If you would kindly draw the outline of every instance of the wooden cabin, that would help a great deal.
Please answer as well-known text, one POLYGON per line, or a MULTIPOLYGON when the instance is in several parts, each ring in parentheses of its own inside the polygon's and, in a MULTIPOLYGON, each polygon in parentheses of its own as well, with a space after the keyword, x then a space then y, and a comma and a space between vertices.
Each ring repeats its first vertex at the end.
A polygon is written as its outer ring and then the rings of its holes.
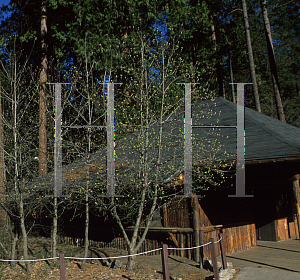
MULTIPOLYGON (((300 192, 299 188, 300 168, 300 129, 267 116, 245 107, 245 187, 246 193, 254 197, 228 197, 236 194, 235 178, 228 179, 221 185, 196 194, 202 198, 194 198, 176 199, 171 205, 165 206, 161 216, 165 230, 169 229, 169 246, 191 247, 197 245, 195 235, 201 231, 201 243, 206 244, 211 237, 218 239, 219 233, 223 232, 224 240, 227 253, 251 248, 256 246, 257 240, 276 241, 299 238, 300 218, 300 192)), ((216 125, 223 126, 236 124, 236 104, 235 104, 220 97, 213 101, 206 101, 195 105, 193 109, 193 125, 216 125), (208 111, 216 111, 208 120, 196 113, 204 109, 208 111)), ((219 137, 219 141, 231 156, 235 154, 236 146, 234 142, 236 135, 234 130, 225 130, 219 137)), ((183 188, 184 175, 182 174, 174 178, 173 182, 167 184, 174 184, 183 188)), ((179 255, 195 258, 194 253, 187 251, 180 251, 179 255)), ((193 129, 193 135, 194 139, 200 139, 203 132, 193 129)), ((211 254, 207 245, 203 250, 203 256, 209 258, 211 254)), ((152 231, 164 231, 156 228, 152 231)))
MULTIPOLYGON (((299 196, 300 152, 300 129, 267 116, 245 107, 245 186, 246 194, 250 194, 254 197, 241 198, 235 197, 227 197, 236 193, 235 178, 230 178, 221 185, 196 194, 202 197, 194 198, 176 199, 169 205, 165 206, 156 220, 162 220, 156 226, 151 228, 145 242, 139 252, 156 248, 166 241, 170 247, 191 247, 198 244, 196 236, 201 233, 200 242, 207 243, 209 238, 213 237, 217 240, 219 232, 223 232, 227 253, 246 249, 256 246, 257 239, 275 241, 284 240, 290 238, 299 238, 299 207, 300 203, 299 196)), ((232 126, 236 125, 236 104, 219 97, 219 98, 198 103, 193 106, 193 125, 200 126, 207 125, 232 126)), ((213 153, 222 158, 225 150, 227 155, 223 160, 234 161, 236 156, 236 129, 218 129, 215 134, 209 132, 214 129, 208 128, 193 128, 193 153, 197 154, 198 149, 197 142, 206 137, 219 142, 222 148, 213 153)), ((162 154, 167 163, 174 159, 174 162, 182 162, 183 158, 184 144, 183 138, 174 146, 184 128, 184 117, 182 111, 174 115, 164 127, 168 134, 162 141, 168 142, 164 147, 162 154)), ((86 179, 86 161, 82 160, 63 168, 64 186, 84 186, 86 179)), ((129 142, 137 139, 133 134, 117 144, 115 149, 117 154, 116 167, 122 171, 122 166, 126 165, 127 170, 136 163, 136 156, 129 142)), ((105 178, 105 157, 106 151, 99 151, 91 157, 90 161, 94 167, 90 171, 90 184, 96 184, 105 178)), ((167 188, 173 173, 172 183, 182 187, 183 181, 183 173, 178 173, 178 166, 169 167, 167 164, 163 166, 167 188)), ((181 250, 173 253, 195 259, 195 252, 181 250)), ((42 184, 46 187, 53 186, 53 174, 46 176, 42 184)), ((116 244, 111 241, 111 246, 125 247, 121 237, 116 244)), ((207 153, 202 154, 202 159, 211 156, 209 143, 206 149, 207 153)), ((151 137, 156 137, 159 128, 154 126, 151 137)), ((209 257, 209 250, 207 246, 203 249, 204 257, 209 257)), ((158 151, 153 150, 152 156, 158 151)))
MULTIPOLYGON (((204 233, 202 243, 207 243, 210 237, 217 239, 219 231, 223 232, 227 253, 246 249, 256 246, 256 240, 276 241, 299 238, 300 212, 299 208, 300 202, 299 182, 300 164, 300 129, 264 115, 245 107, 245 187, 246 193, 254 197, 228 197, 236 194, 235 180, 230 179, 222 185, 216 188, 211 188, 198 194, 206 196, 195 200, 198 208, 197 220, 204 233)), ((236 125, 236 105, 220 97, 213 101, 205 102, 199 106, 213 107, 218 114, 207 120, 193 115, 193 124, 217 125, 236 125)), ((196 225, 192 216, 193 208, 191 199, 187 198, 179 203, 167 208, 164 214, 164 219, 169 227, 194 228, 194 233, 196 225)), ((236 146, 231 144, 235 132, 226 130, 220 140, 227 152, 233 155, 236 146)), ((183 176, 177 180, 176 184, 183 185, 183 176)), ((210 254, 207 246, 204 250, 204 256, 210 254)), ((193 129, 193 134, 201 133, 193 129)), ((178 236, 181 240, 185 238, 178 236)))

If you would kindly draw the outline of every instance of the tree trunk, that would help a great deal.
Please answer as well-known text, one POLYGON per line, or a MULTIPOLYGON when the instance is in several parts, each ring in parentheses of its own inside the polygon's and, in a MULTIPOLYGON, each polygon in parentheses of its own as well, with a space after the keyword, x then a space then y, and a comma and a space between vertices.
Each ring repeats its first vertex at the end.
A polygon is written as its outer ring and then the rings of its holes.
POLYGON ((46 93, 47 71, 47 57, 46 53, 47 47, 46 40, 47 28, 46 19, 47 21, 46 11, 47 13, 46 5, 46 1, 42 1, 41 6, 41 64, 40 79, 39 102, 39 176, 45 175, 47 172, 47 144, 46 125, 47 127, 46 110, 47 107, 46 102, 46 93))
MULTIPOLYGON (((15 235, 14 233, 12 244, 11 253, 11 260, 15 260, 16 252, 16 246, 18 239, 18 233, 17 231, 15 235)), ((11 264, 13 267, 15 263, 13 262, 11 262, 11 264)))
MULTIPOLYGON (((221 70, 221 66, 219 60, 219 58, 216 65, 217 83, 218 81, 219 96, 223 96, 223 91, 224 93, 223 86, 223 82, 221 70)), ((217 42, 215 28, 213 20, 213 16, 211 14, 211 28, 212 36, 213 46, 216 54, 217 56, 217 42)))
POLYGON ((57 202, 57 197, 54 197, 54 211, 53 222, 52 239, 52 257, 56 257, 57 255, 56 251, 57 247, 57 237, 58 223, 57 202))
POLYGON ((261 0, 261 5, 263 17, 265 33, 266 35, 267 46, 269 59, 270 67, 272 78, 274 92, 276 104, 277 112, 278 119, 283 122, 286 122, 281 98, 280 94, 278 78, 277 69, 275 59, 275 54, 272 39, 271 29, 267 10, 267 1, 265 0, 261 0))
POLYGON ((234 88, 233 81, 234 83, 233 77, 233 73, 232 66, 231 55, 230 57, 230 75, 231 83, 232 93, 233 103, 236 103, 235 93, 234 88))
POLYGON ((126 271, 131 272, 133 272, 135 268, 136 264, 136 256, 131 256, 133 257, 128 257, 128 261, 126 265, 126 271))
POLYGON ((2 113, 2 99, 1 84, 0 86, 0 229, 5 227, 6 222, 7 214, 3 206, 2 208, 1 205, 3 205, 4 207, 5 202, 5 196, 6 192, 5 187, 5 177, 4 148, 3 130, 2 113))
MULTIPOLYGON (((23 255, 25 260, 28 260, 28 256, 27 239, 27 234, 25 224, 24 208, 22 194, 19 194, 20 198, 19 208, 20 214, 20 224, 22 233, 23 241, 23 255)), ((27 270, 30 274, 34 272, 33 271, 31 267, 29 262, 25 262, 27 270)))
MULTIPOLYGON (((86 211, 85 224, 85 239, 84 258, 88 258, 89 241, 89 208, 89 203, 88 190, 87 188, 86 197, 86 205, 85 213, 86 211)), ((81 268, 82 269, 84 269, 84 266, 86 261, 85 259, 82 261, 81 268)))
POLYGON ((246 0, 242 0, 243 13, 245 25, 248 53, 250 68, 251 77, 253 85, 253 90, 256 110, 261 113, 261 109, 259 97, 258 87, 256 77, 254 60, 252 46, 250 31, 247 8, 246 0))
MULTIPOLYGON (((91 143, 91 129, 89 128, 88 131, 88 147, 87 168, 87 177, 85 193, 85 233, 84 254, 84 258, 88 258, 87 257, 88 255, 89 243, 89 179, 90 181, 89 174, 90 161, 91 143)), ((91 107, 89 87, 89 79, 88 62, 88 58, 86 50, 86 40, 85 43, 85 52, 86 72, 86 86, 88 97, 89 120, 89 126, 90 128, 91 126, 92 122, 91 115, 92 117, 91 107)), ((84 259, 81 265, 81 269, 84 269, 85 264, 86 260, 84 259)))
POLYGON ((0 242, 0 246, 4 252, 7 257, 9 257, 9 254, 7 250, 6 251, 6 247, 1 243, 3 242, 0 242))

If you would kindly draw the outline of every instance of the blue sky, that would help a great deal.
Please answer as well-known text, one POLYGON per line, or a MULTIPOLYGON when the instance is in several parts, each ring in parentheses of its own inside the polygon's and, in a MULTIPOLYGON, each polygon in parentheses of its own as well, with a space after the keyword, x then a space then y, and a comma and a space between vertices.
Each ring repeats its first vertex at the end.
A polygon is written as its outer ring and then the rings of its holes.
POLYGON ((0 0, 0 6, 2 6, 2 4, 8 5, 7 4, 11 1, 9 0, 0 0))
MULTIPOLYGON (((0 8, 4 3, 4 5, 8 5, 10 1, 11 0, 0 0, 0 8)), ((3 14, 4 17, 7 17, 5 16, 7 15, 3 14)), ((0 21, 1 23, 1 19, 0 17, 0 21)))

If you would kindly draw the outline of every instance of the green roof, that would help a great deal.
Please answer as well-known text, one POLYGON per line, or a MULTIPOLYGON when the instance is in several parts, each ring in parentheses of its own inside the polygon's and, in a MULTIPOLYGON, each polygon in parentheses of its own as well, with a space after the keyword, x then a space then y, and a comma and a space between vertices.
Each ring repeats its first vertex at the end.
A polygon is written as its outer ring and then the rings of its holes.
MULTIPOLYGON (((300 157, 300 129, 245 107, 245 161, 300 157)), ((234 161, 236 157, 236 128, 217 128, 213 129, 209 128, 193 128, 193 162, 204 162, 208 160, 221 159, 234 161)), ((162 139, 160 181, 163 182, 179 170, 183 170, 184 148, 184 109, 180 108, 173 113, 163 126, 163 135, 162 139)), ((236 104, 220 97, 214 100, 207 100, 195 104, 192 109, 192 117, 193 125, 202 126, 210 125, 227 126, 236 126, 236 104)), ((136 167, 141 165, 138 149, 142 152, 140 146, 139 131, 129 135, 116 143, 115 152, 116 175, 121 174, 131 174, 138 171, 136 167)), ((87 166, 86 157, 63 167, 63 186, 80 185, 84 186, 86 182, 87 166)), ((104 184, 106 177, 106 148, 98 151, 90 157, 90 184, 104 184)), ((148 166, 150 170, 154 170, 157 165, 159 134, 159 124, 153 124, 149 129, 150 133, 149 140, 149 159, 153 159, 148 166)), ((36 179, 30 186, 53 186, 53 172, 36 179)), ((123 178, 129 182, 135 176, 131 175, 123 178)))
MULTIPOLYGON (((287 124, 246 107, 245 110, 245 161, 255 160, 274 159, 300 156, 300 128, 287 124)), ((219 97, 213 101, 205 101, 195 105, 193 109, 193 125, 201 125, 201 123, 205 125, 236 125, 236 104, 220 97, 219 97), (215 115, 210 119, 205 119, 201 118, 194 113, 199 107, 205 107, 214 108, 215 112, 219 112, 219 116, 215 115)), ((233 128, 223 128, 221 134, 229 136, 229 139, 221 138, 221 143, 225 145, 227 153, 235 153, 236 146, 235 145, 236 130, 233 128)), ((195 128, 193 132, 194 135, 195 128)))

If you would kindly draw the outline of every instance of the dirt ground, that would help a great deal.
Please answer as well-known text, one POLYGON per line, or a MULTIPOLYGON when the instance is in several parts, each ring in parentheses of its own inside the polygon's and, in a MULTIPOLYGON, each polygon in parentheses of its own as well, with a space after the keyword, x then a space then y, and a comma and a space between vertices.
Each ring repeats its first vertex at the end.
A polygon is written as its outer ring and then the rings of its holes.
MULTIPOLYGON (((66 280, 73 280, 85 279, 83 280, 94 279, 129 279, 133 280, 142 279, 162 279, 161 255, 142 256, 137 256, 137 267, 133 274, 125 271, 125 266, 128 258, 123 258, 121 268, 115 269, 108 267, 111 261, 95 260, 88 261, 85 265, 84 270, 80 269, 81 261, 65 259, 66 275, 66 280)), ((0 263, 0 280, 36 279, 49 280, 60 279, 59 263, 52 260, 46 261, 32 262, 31 265, 34 273, 30 275, 26 272, 24 263, 18 263, 13 267, 6 263, 0 263)), ((207 270, 199 269, 197 263, 186 258, 171 255, 168 259, 171 278, 178 280, 183 279, 198 280, 206 280, 213 279, 213 274, 207 270)), ((30 254, 30 259, 45 258, 50 257, 51 244, 49 239, 39 238, 31 238, 28 245, 30 254)), ((104 249, 95 247, 91 247, 89 251, 89 257, 101 257, 126 255, 128 251, 109 248, 104 249)), ((58 244, 58 252, 63 251, 66 256, 83 257, 83 248, 65 244, 58 244)))

